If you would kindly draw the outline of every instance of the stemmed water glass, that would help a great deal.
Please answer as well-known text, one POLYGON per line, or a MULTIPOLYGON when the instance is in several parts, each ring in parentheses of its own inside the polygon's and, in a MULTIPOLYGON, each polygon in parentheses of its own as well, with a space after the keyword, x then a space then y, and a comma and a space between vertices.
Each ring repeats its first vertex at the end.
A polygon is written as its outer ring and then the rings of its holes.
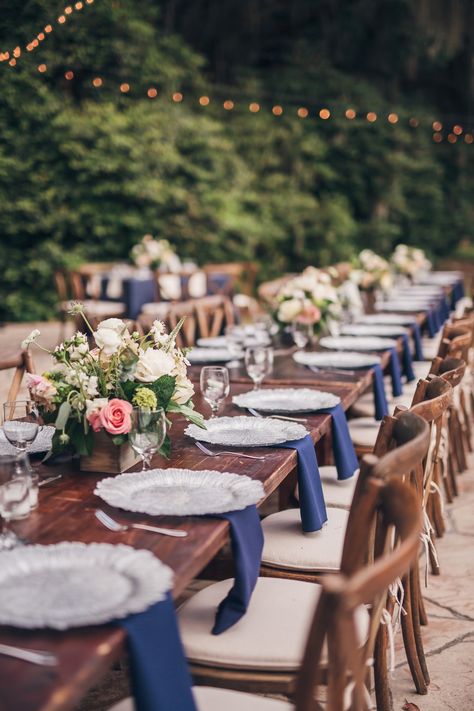
POLYGON ((0 550, 8 550, 24 542, 10 529, 10 521, 22 519, 27 517, 30 511, 29 496, 29 482, 28 477, 25 473, 19 474, 17 457, 13 456, 0 456, 0 512, 3 521, 2 530, 0 534, 0 550))
POLYGON ((142 408, 134 408, 131 415, 131 428, 129 434, 129 441, 132 448, 142 459, 142 471, 149 469, 153 455, 159 451, 165 439, 166 433, 166 421, 164 412, 162 408, 153 410, 142 408))
POLYGON ((26 452, 27 448, 37 437, 40 427, 38 411, 34 402, 30 400, 18 400, 14 402, 5 402, 3 407, 4 411, 4 418, 3 431, 7 439, 15 448, 19 453, 26 452))
POLYGON ((266 375, 267 375, 272 371, 273 365, 273 347, 258 346, 256 347, 247 348, 245 352, 245 363, 248 375, 252 380, 254 384, 254 390, 258 390, 266 375))
POLYGON ((245 329, 240 326, 232 325, 226 327, 225 332, 226 345, 233 359, 226 365, 232 368, 240 366, 240 361, 237 359, 242 356, 245 345, 246 336, 245 329))
POLYGON ((200 386, 203 397, 210 406, 211 410, 211 418, 216 417, 220 406, 230 392, 229 373, 226 367, 220 366, 206 366, 202 368, 200 376, 200 386))
POLYGON ((291 332, 295 345, 300 349, 304 349, 310 341, 310 328, 313 328, 307 324, 296 322, 291 326, 291 332))

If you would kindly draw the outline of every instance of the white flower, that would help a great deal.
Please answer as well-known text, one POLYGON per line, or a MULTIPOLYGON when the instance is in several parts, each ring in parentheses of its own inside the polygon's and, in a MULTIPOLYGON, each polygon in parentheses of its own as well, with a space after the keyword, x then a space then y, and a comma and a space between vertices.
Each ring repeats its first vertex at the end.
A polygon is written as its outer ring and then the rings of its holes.
POLYGON ((27 349, 30 344, 33 343, 40 334, 40 331, 37 329, 33 329, 27 337, 22 341, 21 346, 22 349, 27 349))
POLYGON ((163 376, 171 374, 176 365, 173 355, 163 350, 158 350, 150 348, 144 351, 141 349, 135 373, 135 377, 138 381, 150 383, 163 376))
POLYGON ((183 376, 178 376, 176 380, 176 388, 174 393, 172 397, 172 401, 180 405, 187 403, 194 395, 194 387, 191 381, 187 377, 183 376))
POLYGON ((282 302, 279 307, 278 314, 278 319, 283 322, 290 322, 295 319, 302 309, 302 304, 301 300, 293 298, 282 302))
POLYGON ((98 393, 98 377, 96 376, 90 376, 87 384, 85 389, 88 396, 92 398, 96 396, 98 393))
POLYGON ((85 414, 87 418, 91 413, 99 411, 103 409, 108 403, 108 398, 96 398, 94 399, 86 399, 86 410, 85 414))
POLYGON ((111 318, 103 321, 98 325, 97 330, 94 334, 94 338, 97 345, 106 355, 112 355, 118 351, 123 344, 125 338, 126 326, 121 319, 111 318))
POLYGON ((105 329, 109 329, 114 331, 118 333, 124 333, 126 330, 126 325, 121 319, 115 318, 109 318, 102 321, 97 325, 97 330, 105 329))

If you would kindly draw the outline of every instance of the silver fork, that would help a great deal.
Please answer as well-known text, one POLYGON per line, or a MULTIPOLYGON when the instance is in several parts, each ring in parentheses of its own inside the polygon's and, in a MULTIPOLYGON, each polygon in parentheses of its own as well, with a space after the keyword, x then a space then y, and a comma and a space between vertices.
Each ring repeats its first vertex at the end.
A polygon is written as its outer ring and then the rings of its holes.
POLYGON ((174 537, 184 537, 188 536, 188 532, 184 530, 180 530, 156 527, 145 524, 132 523, 130 524, 122 524, 116 521, 103 511, 99 509, 95 511, 95 515, 99 522, 107 528, 115 532, 124 532, 131 528, 133 528, 153 532, 174 537))
POLYGON ((355 375, 357 371, 348 369, 338 369, 334 367, 326 367, 322 368, 312 365, 308 365, 309 368, 313 373, 331 372, 338 374, 347 375, 355 375))
POLYGON ((280 415, 264 415, 253 408, 247 406, 247 410, 256 417, 268 417, 281 420, 295 422, 307 423, 308 420, 305 418, 300 418, 288 416, 280 415))
POLYGON ((0 644, 0 654, 11 657, 42 666, 55 666, 59 663, 57 657, 52 653, 40 650, 33 650, 20 648, 8 645, 0 644))
POLYGON ((245 454, 240 452, 230 451, 222 451, 216 452, 211 450, 206 447, 200 442, 196 440, 195 444, 202 452, 211 457, 215 457, 223 455, 233 455, 247 458, 257 460, 263 460, 266 458, 263 456, 257 456, 245 454))

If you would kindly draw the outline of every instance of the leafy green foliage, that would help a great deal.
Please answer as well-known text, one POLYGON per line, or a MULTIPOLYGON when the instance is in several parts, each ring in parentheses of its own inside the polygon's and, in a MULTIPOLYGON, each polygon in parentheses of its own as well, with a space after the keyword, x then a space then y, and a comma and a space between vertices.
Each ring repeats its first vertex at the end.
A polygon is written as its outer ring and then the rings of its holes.
MULTIPOLYGON (((234 65, 242 68, 238 87, 228 93, 237 101, 235 110, 227 113, 207 85, 203 59, 180 38, 163 30, 173 25, 197 45, 195 14, 202 3, 174 3, 180 12, 172 19, 167 2, 102 0, 72 16, 32 53, 24 52, 16 67, 0 66, 0 262, 3 266, 0 284, 0 320, 29 320, 53 317, 56 300, 52 277, 55 269, 76 266, 82 260, 125 260, 135 242, 148 232, 170 240, 182 258, 198 261, 258 260, 261 279, 350 257, 365 245, 387 254, 398 241, 419 244, 433 256, 450 254, 460 240, 469 238, 474 216, 472 194, 474 177, 469 162, 473 146, 434 144, 430 125, 437 112, 404 97, 402 76, 406 78, 405 51, 429 61, 418 44, 407 1, 396 0, 389 13, 379 13, 373 0, 358 0, 349 11, 347 2, 323 24, 304 27, 304 13, 323 13, 300 0, 293 7, 301 32, 265 70, 251 66, 252 52, 245 58, 235 42, 219 43, 217 28, 227 21, 224 1, 213 29, 217 56, 233 53, 234 65), (386 78, 392 65, 397 67, 397 90, 390 84, 391 109, 401 116, 396 126, 386 122, 387 100, 381 86, 353 74, 356 62, 373 75, 376 65, 386 78), (283 116, 273 117, 266 102, 258 114, 248 112, 249 97, 269 96, 286 107, 283 116), (296 118, 297 97, 313 97, 309 119, 296 118), (331 121, 321 121, 317 116, 322 101, 332 108, 331 121), (213 97, 209 107, 200 107, 195 98, 205 90, 213 97), (368 109, 377 111, 379 119, 370 125, 363 116, 368 109), (174 91, 183 91, 184 101, 176 105, 168 97, 174 91), (351 104, 359 117, 349 122, 343 112, 351 104), (157 86, 158 99, 145 98, 148 86, 157 86), (384 38, 380 49, 371 41, 368 57, 368 36, 384 38), (104 78, 100 91, 91 86, 95 75, 104 78), (413 113, 422 120, 418 129, 408 124, 413 113), (117 91, 121 81, 131 84, 127 95, 117 91), (49 67, 44 75, 36 70, 40 60, 49 67), (72 82, 63 78, 66 69, 75 72, 72 82)), ((14 0, 4 0, 0 22, 1 46, 25 45, 62 7, 54 0, 31 0, 20 7, 14 0)), ((268 10, 270 21, 263 34, 278 33, 275 12, 268 10)), ((246 0, 238 14, 266 12, 246 0)), ((249 40, 242 27, 236 27, 242 44, 249 40)), ((210 46, 209 24, 201 46, 210 46)), ((269 3, 283 13, 285 3, 269 3)), ((430 60, 433 73, 442 60, 430 60)))

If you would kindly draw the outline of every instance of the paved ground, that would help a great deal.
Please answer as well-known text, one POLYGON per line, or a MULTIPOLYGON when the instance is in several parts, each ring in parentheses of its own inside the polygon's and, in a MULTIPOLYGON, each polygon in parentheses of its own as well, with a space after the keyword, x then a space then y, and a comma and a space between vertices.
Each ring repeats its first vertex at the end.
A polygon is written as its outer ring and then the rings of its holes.
MULTIPOLYGON (((420 711, 474 711, 474 456, 470 456, 470 470, 460 477, 460 495, 453 504, 446 508, 448 530, 444 537, 437 542, 442 574, 438 577, 429 576, 429 585, 425 592, 430 623, 424 630, 425 645, 431 678, 428 696, 419 696, 415 693, 405 657, 400 634, 396 646, 396 669, 392 682, 394 697, 394 711, 401 711, 406 699, 417 705, 420 711)), ((127 675, 120 667, 108 675, 106 680, 85 699, 76 711, 104 711, 127 693, 127 675)), ((58 324, 9 325, 0 331, 0 347, 5 343, 20 343, 23 337, 34 327, 38 327, 42 332, 41 342, 51 348, 56 344, 59 334, 58 324)), ((11 374, 0 372, 0 399, 4 401, 11 374)), ((41 371, 48 366, 48 356, 34 349, 37 370, 41 371)))

